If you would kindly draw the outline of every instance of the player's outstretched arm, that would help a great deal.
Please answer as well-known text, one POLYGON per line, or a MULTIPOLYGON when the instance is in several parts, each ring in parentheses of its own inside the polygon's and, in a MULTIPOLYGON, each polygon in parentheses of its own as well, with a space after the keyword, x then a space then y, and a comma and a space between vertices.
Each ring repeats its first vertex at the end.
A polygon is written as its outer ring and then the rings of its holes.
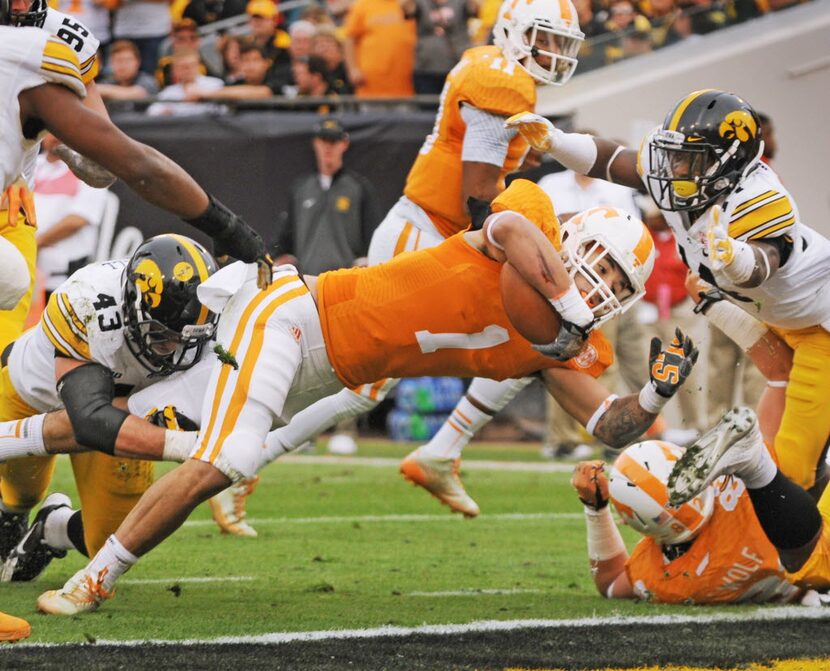
POLYGON ((564 132, 542 116, 531 112, 524 112, 511 116, 505 123, 506 127, 518 130, 534 149, 549 154, 565 167, 578 173, 624 185, 642 191, 644 187, 636 168, 637 162, 637 151, 626 148, 613 141, 585 134, 564 132))
POLYGON ((605 464, 601 460, 579 462, 575 467, 571 483, 584 507, 587 535, 587 547, 592 577, 598 591, 604 596, 610 598, 631 598, 635 596, 626 572, 625 566, 629 556, 620 533, 612 518, 608 505, 609 501, 609 490, 608 479, 604 471, 605 464))
POLYGON ((257 262, 270 282, 271 263, 261 237, 246 222, 209 196, 180 166, 157 151, 128 137, 108 119, 84 107, 80 99, 65 87, 54 84, 45 84, 20 93, 21 113, 25 119, 42 122, 48 130, 76 151, 99 164, 123 180, 144 199, 183 218, 187 222, 211 236, 223 252, 246 262, 257 262))
POLYGON ((549 368, 542 373, 546 388, 564 410, 583 425, 589 433, 612 448, 621 448, 641 436, 651 425, 664 406, 674 395, 689 375, 698 357, 698 351, 691 340, 678 329, 672 342, 664 351, 661 341, 657 338, 652 339, 649 360, 650 379, 639 393, 620 397, 610 393, 604 385, 588 374, 569 368, 549 368))

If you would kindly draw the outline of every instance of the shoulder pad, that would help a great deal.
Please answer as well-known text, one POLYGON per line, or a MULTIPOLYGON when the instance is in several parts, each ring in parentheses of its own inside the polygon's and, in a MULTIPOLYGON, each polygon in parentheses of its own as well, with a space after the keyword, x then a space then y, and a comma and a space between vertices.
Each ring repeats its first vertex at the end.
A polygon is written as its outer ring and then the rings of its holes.
POLYGON ((773 176, 760 174, 747 180, 728 197, 725 211, 729 224, 729 236, 737 239, 748 240, 755 240, 782 235, 796 223, 796 210, 789 194, 773 176))
POLYGON ((76 18, 49 7, 44 25, 44 30, 55 35, 70 46, 76 54, 79 63, 83 81, 87 83, 93 80, 98 73, 97 54, 100 42, 88 27, 76 18))
POLYGON ((521 112, 534 109, 536 102, 536 86, 532 77, 519 66, 502 55, 501 51, 494 47, 485 47, 466 51, 465 57, 470 59, 469 65, 461 71, 458 84, 460 100, 482 110, 506 117, 521 112))

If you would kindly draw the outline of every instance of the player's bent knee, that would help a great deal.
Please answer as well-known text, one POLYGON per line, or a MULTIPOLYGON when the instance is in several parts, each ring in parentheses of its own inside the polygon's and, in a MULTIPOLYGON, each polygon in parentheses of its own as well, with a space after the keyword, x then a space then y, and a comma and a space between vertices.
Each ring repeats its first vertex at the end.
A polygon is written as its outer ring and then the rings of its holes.
POLYGON ((0 238, 0 310, 10 310, 16 307, 28 290, 30 285, 31 277, 24 257, 13 245, 4 239, 0 238))

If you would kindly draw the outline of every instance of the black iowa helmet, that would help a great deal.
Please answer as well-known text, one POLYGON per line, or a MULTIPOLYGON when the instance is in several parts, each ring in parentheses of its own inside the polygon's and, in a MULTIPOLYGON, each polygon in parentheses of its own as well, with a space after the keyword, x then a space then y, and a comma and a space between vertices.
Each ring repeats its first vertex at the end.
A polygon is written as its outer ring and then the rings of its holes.
POLYGON ((189 368, 196 363, 206 342, 213 337, 217 317, 199 302, 196 291, 198 285, 216 271, 216 261, 199 243, 182 235, 164 234, 146 240, 136 250, 125 271, 125 307, 126 341, 133 354, 151 372, 164 375, 189 368))
POLYGON ((650 165, 647 182, 652 197, 661 209, 672 211, 695 211, 705 209, 721 196, 734 188, 738 183, 757 163, 760 158, 762 147, 759 118, 753 108, 739 97, 719 90, 710 89, 691 93, 675 104, 666 117, 662 126, 651 139, 648 149, 650 165))

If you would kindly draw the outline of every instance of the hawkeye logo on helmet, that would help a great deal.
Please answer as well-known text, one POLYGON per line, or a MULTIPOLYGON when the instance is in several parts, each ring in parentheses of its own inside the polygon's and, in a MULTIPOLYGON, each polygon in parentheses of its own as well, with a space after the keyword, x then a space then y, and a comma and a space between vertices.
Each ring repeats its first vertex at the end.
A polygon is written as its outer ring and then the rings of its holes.
POLYGON ((744 110, 735 110, 726 115, 724 120, 719 127, 719 132, 720 136, 727 140, 732 140, 736 139, 742 143, 755 138, 757 133, 757 126, 751 114, 744 110))
POLYGON ((148 303, 150 308, 155 308, 161 303, 161 295, 163 291, 163 275, 158 265, 152 259, 146 258, 139 263, 134 272, 134 279, 144 302, 148 303))

